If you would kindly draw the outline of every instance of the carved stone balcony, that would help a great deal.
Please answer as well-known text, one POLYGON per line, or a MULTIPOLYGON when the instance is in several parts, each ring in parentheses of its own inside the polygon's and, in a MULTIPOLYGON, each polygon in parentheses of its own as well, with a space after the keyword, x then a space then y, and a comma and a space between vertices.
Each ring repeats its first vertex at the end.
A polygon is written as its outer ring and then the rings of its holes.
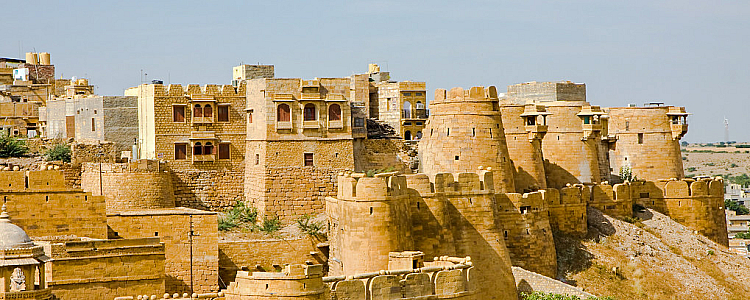
POLYGON ((288 130, 292 129, 292 122, 290 121, 280 121, 276 122, 276 129, 279 130, 288 130))
POLYGON ((673 139, 677 140, 680 139, 687 133, 688 129, 688 124, 670 124, 673 139))

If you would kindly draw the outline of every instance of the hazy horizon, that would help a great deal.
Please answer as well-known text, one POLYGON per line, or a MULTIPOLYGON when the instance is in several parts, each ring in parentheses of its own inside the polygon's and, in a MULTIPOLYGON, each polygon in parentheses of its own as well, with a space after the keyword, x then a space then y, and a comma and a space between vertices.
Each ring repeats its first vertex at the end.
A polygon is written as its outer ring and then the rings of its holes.
POLYGON ((587 99, 595 106, 626 106, 631 103, 661 102, 685 107, 691 114, 689 132, 683 140, 690 142, 711 142, 724 140, 724 116, 730 121, 730 140, 750 141, 750 119, 745 117, 749 96, 745 89, 750 81, 750 59, 746 53, 750 45, 750 3, 741 1, 687 1, 567 1, 563 3, 550 1, 519 2, 515 1, 435 1, 428 4, 414 1, 334 1, 322 3, 303 1, 229 2, 218 4, 204 1, 118 2, 77 1, 73 3, 50 1, 4 3, 6 13, 0 24, 10 32, 0 45, 0 57, 22 57, 26 51, 49 52, 58 77, 85 77, 95 86, 97 95, 118 95, 141 82, 141 70, 148 75, 146 80, 161 79, 167 83, 230 84, 232 67, 244 63, 275 64, 277 77, 340 77, 366 72, 368 63, 377 63, 396 80, 426 81, 428 89, 496 85, 501 92, 509 85, 521 82, 567 80, 587 83, 587 99))

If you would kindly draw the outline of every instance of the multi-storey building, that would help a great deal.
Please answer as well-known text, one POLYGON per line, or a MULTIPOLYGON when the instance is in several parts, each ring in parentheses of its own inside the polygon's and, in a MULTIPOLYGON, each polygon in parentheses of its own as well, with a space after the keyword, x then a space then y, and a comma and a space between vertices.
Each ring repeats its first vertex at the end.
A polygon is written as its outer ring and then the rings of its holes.
POLYGON ((324 197, 336 194, 335 177, 341 171, 354 168, 353 131, 364 126, 364 122, 358 122, 352 118, 352 99, 358 98, 351 86, 352 78, 320 78, 309 80, 295 78, 285 79, 275 78, 271 79, 258 79, 247 81, 247 124, 245 174, 245 194, 247 201, 252 201, 263 217, 279 217, 287 219, 303 214, 324 212, 324 197))
POLYGON ((137 96, 98 96, 90 95, 84 96, 76 95, 48 101, 46 107, 40 113, 40 120, 47 138, 73 138, 80 143, 98 143, 107 141, 114 142, 120 151, 131 150, 131 147, 138 138, 137 96))
POLYGON ((137 158, 166 160, 177 177, 175 191, 179 205, 197 208, 216 208, 232 206, 236 201, 243 199, 242 186, 246 123, 245 116, 245 85, 241 83, 240 87, 211 85, 202 86, 190 85, 184 87, 180 85, 144 84, 126 91, 125 96, 136 96, 138 100, 138 111, 139 133, 137 158), (196 178, 205 178, 205 180, 193 180, 196 178))
POLYGON ((371 64, 368 73, 371 85, 370 88, 370 98, 369 117, 375 119, 387 124, 394 128, 398 134, 406 140, 417 140, 422 137, 426 122, 429 112, 427 108, 426 94, 426 82, 421 82, 403 81, 399 82, 395 81, 390 81, 390 75, 386 72, 380 72, 379 66, 371 64))

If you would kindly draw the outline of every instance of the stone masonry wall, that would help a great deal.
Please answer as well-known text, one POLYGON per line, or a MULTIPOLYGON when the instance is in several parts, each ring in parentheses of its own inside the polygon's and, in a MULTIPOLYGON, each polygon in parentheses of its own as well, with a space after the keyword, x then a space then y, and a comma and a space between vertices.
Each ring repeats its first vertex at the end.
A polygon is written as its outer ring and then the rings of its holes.
POLYGON ((117 232, 118 236, 126 238, 160 237, 164 243, 166 261, 164 265, 166 274, 165 285, 166 291, 170 293, 190 293, 191 279, 191 245, 192 247, 192 272, 194 292, 201 293, 218 291, 218 230, 217 215, 214 213, 183 208, 157 209, 131 211, 124 211, 108 214, 107 220, 112 230, 117 232), (188 233, 193 232, 192 243, 188 233))
POLYGON ((373 170, 391 168, 395 171, 399 171, 403 173, 411 173, 409 151, 406 147, 403 140, 397 139, 358 139, 354 141, 354 160, 355 166, 354 170, 357 172, 365 172, 369 170, 373 170))
POLYGON ((244 268, 249 271, 258 270, 257 266, 261 267, 260 271, 266 271, 275 270, 274 265, 278 266, 282 266, 286 264, 303 264, 307 261, 322 263, 318 260, 321 256, 314 256, 310 253, 319 251, 311 239, 304 237, 305 238, 277 240, 219 241, 219 273, 221 280, 221 286, 224 287, 235 280, 236 273, 244 268))
POLYGON ((531 293, 536 291, 540 292, 558 294, 572 296, 576 296, 584 299, 597 296, 586 292, 581 289, 564 283, 555 279, 514 266, 512 269, 519 292, 531 293))
POLYGON ((123 294, 142 294, 158 292, 164 294, 164 276, 165 246, 160 243, 157 237, 147 239, 136 239, 93 241, 69 242, 61 244, 50 244, 45 247, 47 253, 52 259, 51 267, 47 271, 48 284, 52 289, 55 299, 66 300, 89 300, 112 299, 123 294))
POLYGON ((239 201, 245 201, 243 187, 245 175, 242 170, 232 169, 196 171, 188 170, 179 170, 171 169, 172 179, 176 205, 178 206, 215 211, 222 211, 233 206, 239 201))
POLYGON ((8 212, 14 223, 23 228, 30 236, 40 239, 63 236, 71 236, 97 238, 103 239, 107 237, 107 228, 104 197, 97 196, 75 189, 71 189, 66 186, 62 171, 48 170, 46 171, 29 171, 27 176, 24 171, 6 171, 0 172, 0 182, 4 183, 0 188, 0 197, 7 206, 8 212))

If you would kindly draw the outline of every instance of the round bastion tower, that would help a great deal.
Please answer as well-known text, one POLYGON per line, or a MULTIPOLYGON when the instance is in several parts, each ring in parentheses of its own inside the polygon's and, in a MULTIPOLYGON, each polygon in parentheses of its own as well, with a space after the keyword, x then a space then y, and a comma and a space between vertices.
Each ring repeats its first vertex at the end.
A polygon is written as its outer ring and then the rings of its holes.
POLYGON ((431 102, 431 114, 427 122, 423 137, 419 144, 420 166, 422 172, 432 177, 439 173, 475 172, 479 166, 490 167, 494 170, 494 187, 497 192, 507 193, 515 191, 513 172, 506 143, 501 115, 498 102, 497 91, 493 85, 487 88, 481 87, 473 87, 469 90, 465 90, 459 87, 447 91, 443 89, 435 89, 435 100, 431 102))

